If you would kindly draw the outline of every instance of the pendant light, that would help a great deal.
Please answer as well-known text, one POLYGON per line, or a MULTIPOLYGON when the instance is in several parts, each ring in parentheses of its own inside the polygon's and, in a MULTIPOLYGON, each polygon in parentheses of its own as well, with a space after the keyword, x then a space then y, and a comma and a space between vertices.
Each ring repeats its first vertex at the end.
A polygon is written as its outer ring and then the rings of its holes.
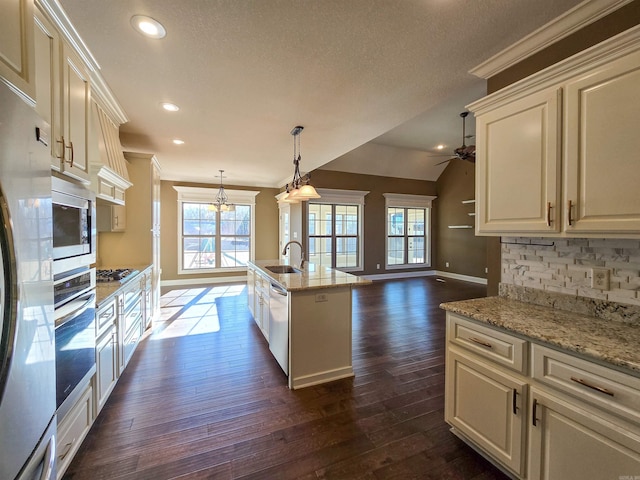
POLYGON ((220 174, 220 187, 215 200, 214 204, 213 204, 217 211, 222 212, 231 211, 235 211, 235 205, 229 203, 228 198, 225 192, 224 187, 222 183, 223 174, 224 170, 219 170, 220 174))
POLYGON ((304 127, 302 126, 297 126, 292 129, 291 134, 294 138, 294 154, 293 158, 294 170, 292 181, 285 186, 286 193, 279 201, 289 203, 297 203, 301 201, 307 201, 311 199, 321 198, 315 189, 309 182, 311 177, 308 173, 303 176, 300 173, 299 164, 301 159, 300 148, 300 135, 304 127))

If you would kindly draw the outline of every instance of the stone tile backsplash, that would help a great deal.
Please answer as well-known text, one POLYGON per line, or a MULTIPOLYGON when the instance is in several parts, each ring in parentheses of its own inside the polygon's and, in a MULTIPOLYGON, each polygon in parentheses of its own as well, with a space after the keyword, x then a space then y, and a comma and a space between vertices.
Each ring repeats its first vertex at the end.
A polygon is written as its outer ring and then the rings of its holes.
POLYGON ((501 237, 501 283, 516 285, 554 292, 640 306, 640 240, 624 239, 563 239, 508 237, 501 237), (610 270, 610 290, 591 288, 592 267, 603 267, 610 270))

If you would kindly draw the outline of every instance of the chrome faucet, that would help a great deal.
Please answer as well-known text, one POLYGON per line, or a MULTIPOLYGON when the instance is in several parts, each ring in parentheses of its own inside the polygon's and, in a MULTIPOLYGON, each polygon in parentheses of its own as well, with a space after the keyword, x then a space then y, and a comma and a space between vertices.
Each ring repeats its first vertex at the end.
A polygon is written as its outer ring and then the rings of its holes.
POLYGON ((295 240, 290 240, 292 241, 287 242, 284 247, 282 251, 282 255, 286 255, 287 247, 288 249, 289 245, 293 243, 299 245, 301 250, 301 254, 300 269, 304 268, 305 256, 305 254, 303 246, 299 241, 295 240))

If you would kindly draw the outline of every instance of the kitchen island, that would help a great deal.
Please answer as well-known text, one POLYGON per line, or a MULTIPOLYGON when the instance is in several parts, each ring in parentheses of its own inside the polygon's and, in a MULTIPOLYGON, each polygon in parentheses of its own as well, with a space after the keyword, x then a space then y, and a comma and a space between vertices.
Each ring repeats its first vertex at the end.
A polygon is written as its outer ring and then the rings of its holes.
POLYGON ((249 307, 258 326, 269 344, 269 348, 288 378, 288 388, 296 389, 353 376, 352 355, 352 331, 351 298, 352 288, 372 284, 370 280, 333 269, 306 263, 303 269, 291 268, 280 260, 249 261, 247 278, 249 307))

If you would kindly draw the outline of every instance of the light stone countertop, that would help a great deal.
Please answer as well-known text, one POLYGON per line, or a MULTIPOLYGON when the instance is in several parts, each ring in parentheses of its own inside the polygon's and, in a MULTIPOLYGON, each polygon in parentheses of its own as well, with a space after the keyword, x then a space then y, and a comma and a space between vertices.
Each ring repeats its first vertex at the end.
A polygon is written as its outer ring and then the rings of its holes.
POLYGON ((260 270, 260 272, 273 280, 285 289, 290 292, 315 289, 322 289, 348 286, 353 287, 368 285, 373 282, 368 279, 326 267, 322 267, 310 263, 306 263, 302 273, 280 274, 276 274, 266 269, 265 266, 282 265, 286 265, 286 262, 279 260, 259 260, 248 263, 260 270))
POLYGON ((100 308, 103 304, 111 299, 115 295, 116 295, 121 288, 128 285, 133 281, 139 280, 139 275, 151 265, 136 265, 138 266, 133 266, 97 267, 100 269, 121 269, 126 268, 136 272, 126 277, 126 281, 124 282, 115 281, 105 282, 96 282, 96 308, 100 308))
POLYGON ((640 326, 611 319, 605 319, 579 313, 526 303, 501 296, 445 303, 439 305, 444 309, 502 329, 533 341, 569 351, 611 366, 618 367, 635 376, 640 376, 640 326))

